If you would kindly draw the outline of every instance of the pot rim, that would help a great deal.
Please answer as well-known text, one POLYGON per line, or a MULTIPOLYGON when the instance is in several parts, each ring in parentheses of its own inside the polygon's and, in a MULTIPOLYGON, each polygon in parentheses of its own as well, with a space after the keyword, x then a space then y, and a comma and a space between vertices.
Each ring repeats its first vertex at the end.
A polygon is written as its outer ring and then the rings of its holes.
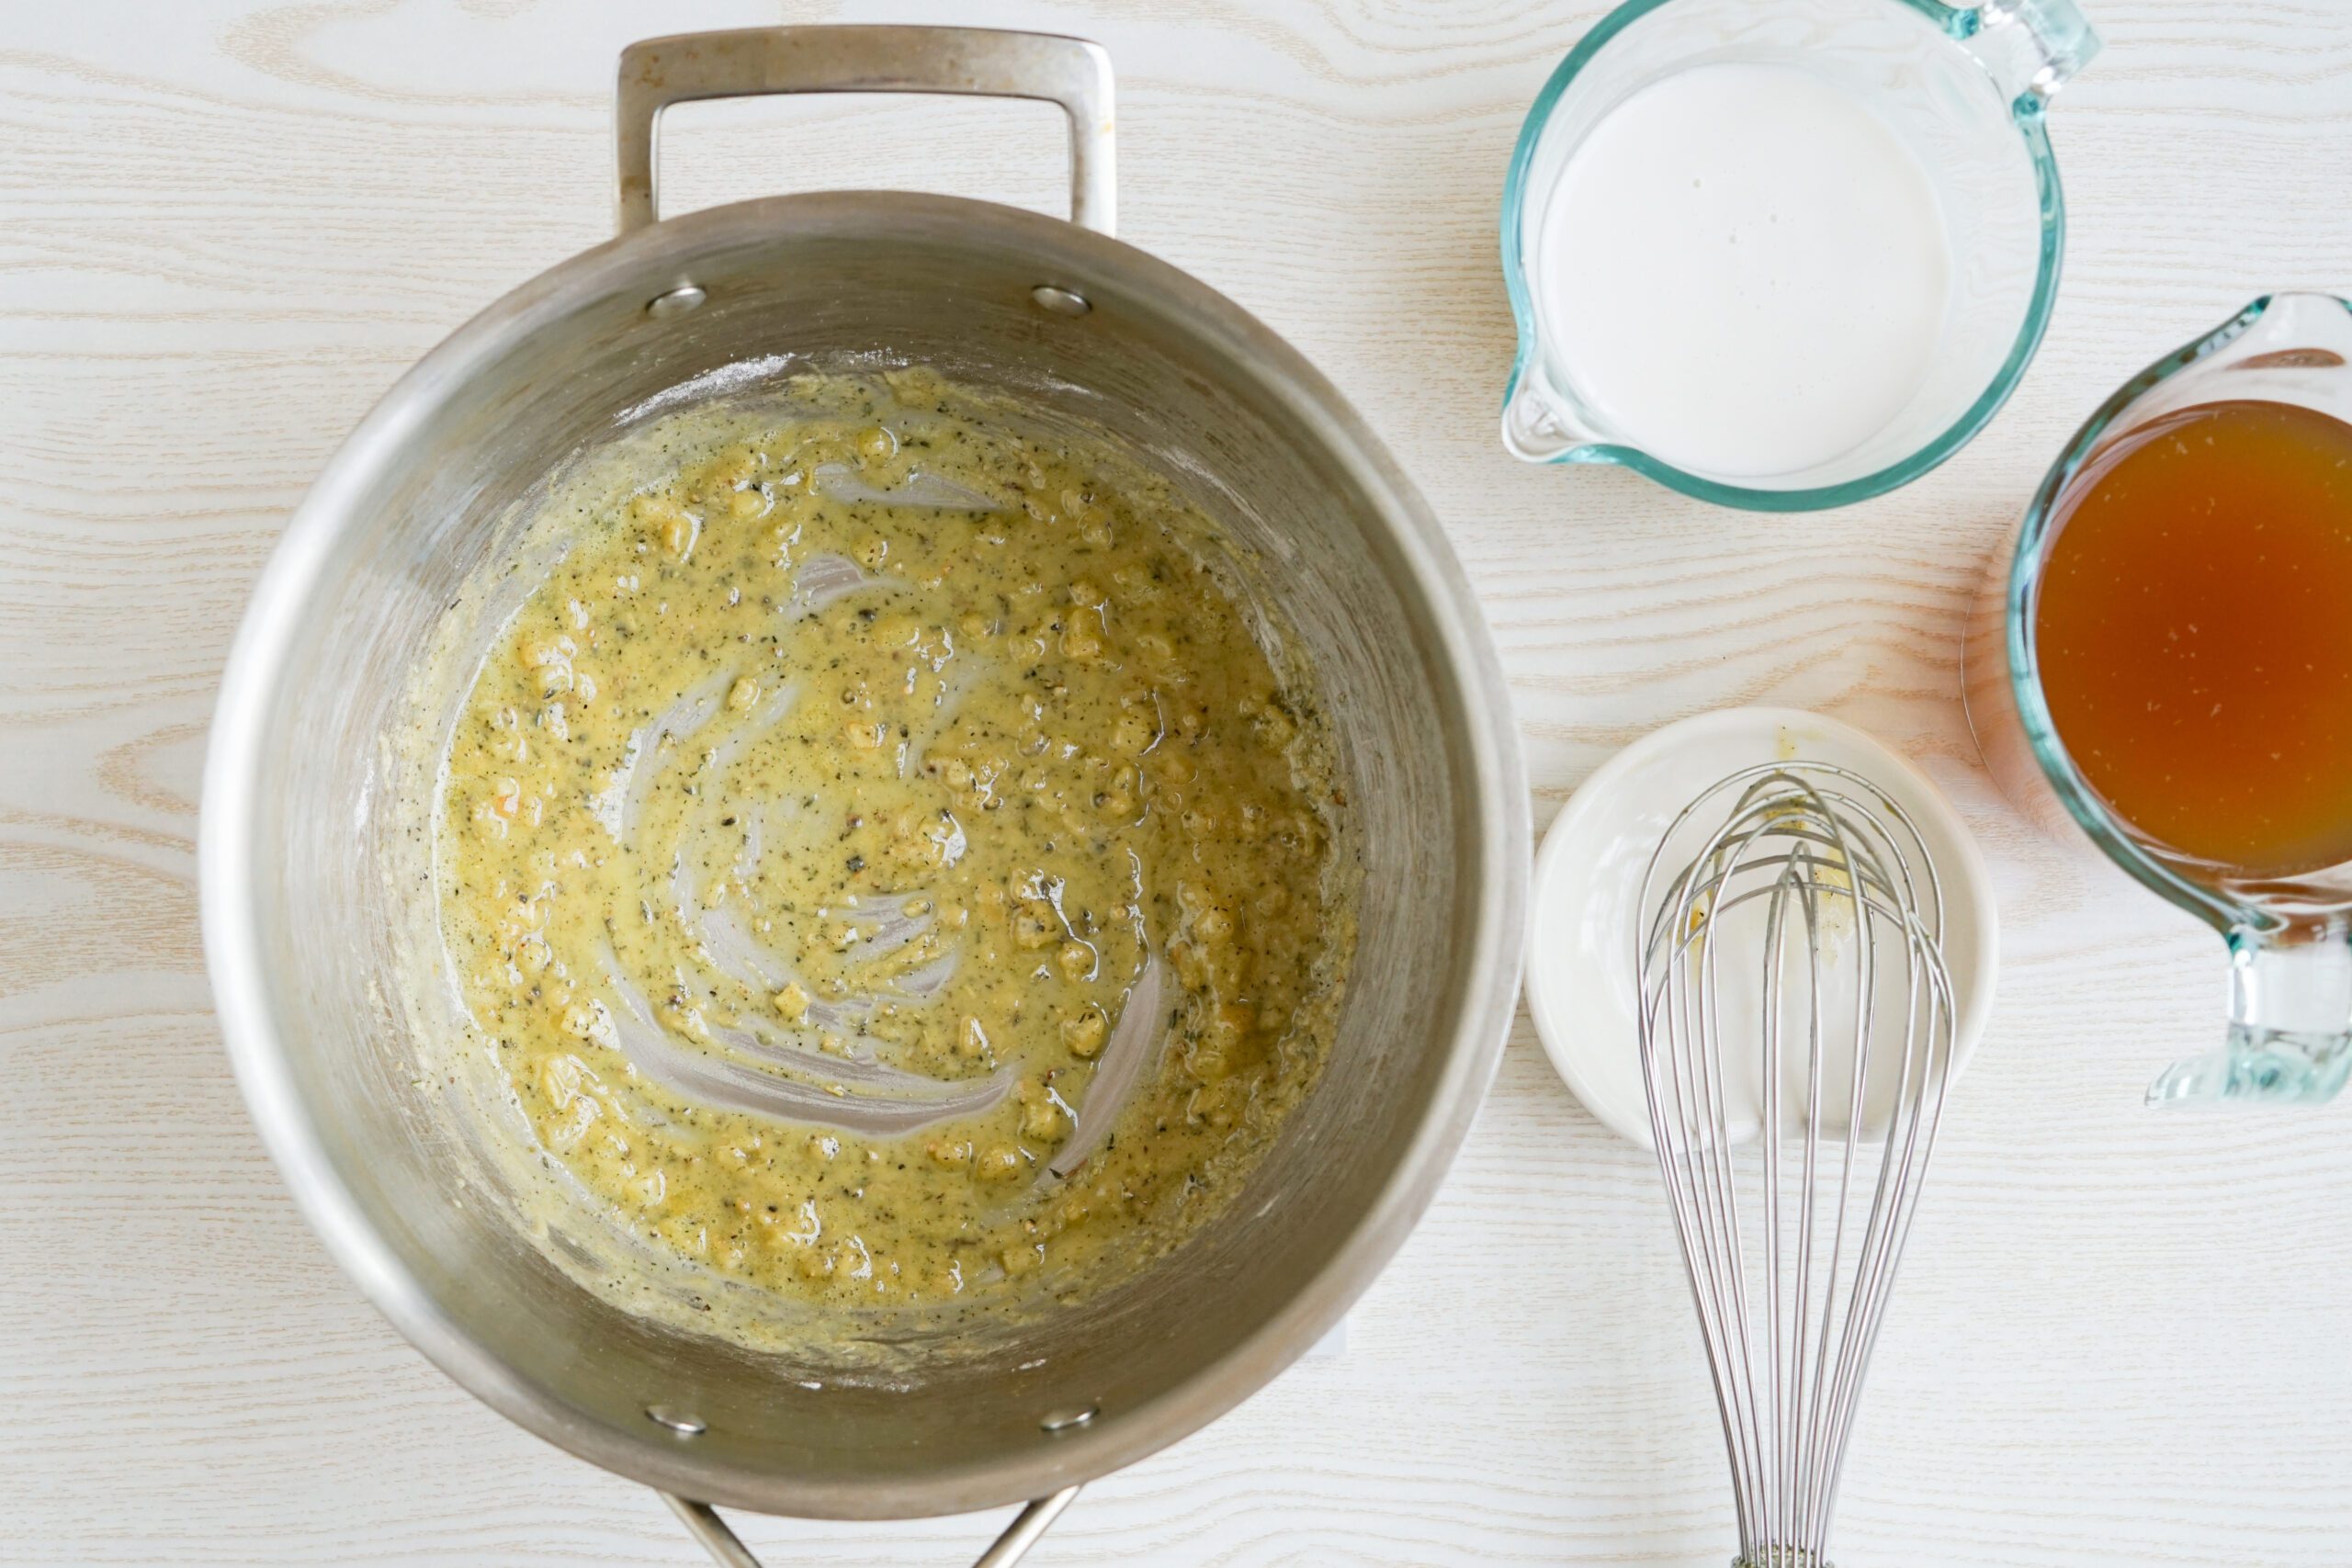
POLYGON ((210 987, 236 1080, 263 1142, 311 1228, 384 1317, 445 1373, 508 1419, 598 1467, 667 1492, 765 1513, 830 1518, 916 1517, 999 1506, 1110 1473, 1200 1428, 1262 1387, 1338 1322, 1398 1247, 1432 1199, 1496 1072, 1516 1006, 1526 910, 1530 810, 1520 743, 1498 655, 1464 572, 1425 501, 1361 417, 1306 360, 1261 322, 1190 275, 1129 244, 1041 214, 968 198, 891 191, 831 191, 767 197, 679 215, 582 252, 518 286, 457 330, 401 377, 341 445, 293 514, 257 583, 231 649, 208 742, 198 835, 199 901, 210 987), (909 1480, 819 1483, 702 1460, 690 1446, 625 1436, 482 1348, 406 1269, 337 1175, 291 1073, 253 921, 254 781, 280 669, 351 508, 432 410, 477 372, 589 298, 730 243, 786 231, 854 234, 894 220, 962 229, 1028 249, 1050 276, 1057 259, 1168 301, 1195 334, 1236 362, 1258 365, 1264 383, 1319 441, 1367 475, 1441 648, 1442 700, 1460 713, 1469 748, 1479 891, 1465 934, 1470 976, 1430 1107, 1358 1224, 1310 1284, 1228 1350, 1159 1397, 1069 1431, 1048 1447, 909 1480))

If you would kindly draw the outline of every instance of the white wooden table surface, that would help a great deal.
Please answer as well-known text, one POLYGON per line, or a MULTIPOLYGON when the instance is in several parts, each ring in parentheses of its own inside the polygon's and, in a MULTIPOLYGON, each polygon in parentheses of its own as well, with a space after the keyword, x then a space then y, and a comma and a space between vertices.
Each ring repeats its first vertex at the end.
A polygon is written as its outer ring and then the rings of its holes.
MULTIPOLYGON (((1433 501, 1487 603, 1530 747, 1539 825, 1600 758, 1657 723, 1731 703, 1787 702, 1853 719, 1911 751, 1953 795, 1992 856, 2007 930, 1999 1005, 1962 1089, 1876 1364, 1840 1512, 1840 1564, 2341 1564, 2352 1544, 2352 1110, 2253 1118, 2143 1111, 2143 1081, 2220 1027, 2221 953, 2188 919, 2029 835, 1977 769, 1955 692, 1963 596, 2072 425, 2119 379, 2270 286, 2352 289, 2352 0, 2086 0, 2109 48, 2053 112, 2072 221, 2064 292, 2040 361, 1992 429, 1932 477, 1874 504, 1787 519, 1714 511, 1620 473, 1521 468, 1492 429, 1513 338, 1494 253, 1501 172, 1526 103, 1600 7, 1591 0, 899 0, 879 17, 1040 26, 1101 39, 1120 68, 1122 232, 1258 311, 1348 390, 1433 501)), ((477 0, 69 2, 0 12, 0 1562, 32 1563, 695 1563, 699 1558, 653 1497, 512 1428, 414 1356, 343 1279, 296 1215, 236 1100, 201 976, 193 849, 199 763, 218 671, 248 589, 307 480, 397 373, 481 305, 606 232, 609 87, 616 50, 643 32, 878 14, 810 0, 634 6, 477 0)), ((1723 1563, 1732 1542, 1720 1444, 1654 1168, 1579 1111, 1521 1021, 1495 1091, 1434 1210, 1354 1314, 1344 1356, 1304 1363, 1216 1427, 1090 1490, 1035 1555, 1038 1564, 1723 1563)), ((1045 107, 864 99, 682 110, 664 137, 673 207, 823 185, 910 185, 1060 209, 1060 129, 1045 107)), ((744 1520, 775 1563, 965 1562, 994 1519, 859 1527, 744 1520)))

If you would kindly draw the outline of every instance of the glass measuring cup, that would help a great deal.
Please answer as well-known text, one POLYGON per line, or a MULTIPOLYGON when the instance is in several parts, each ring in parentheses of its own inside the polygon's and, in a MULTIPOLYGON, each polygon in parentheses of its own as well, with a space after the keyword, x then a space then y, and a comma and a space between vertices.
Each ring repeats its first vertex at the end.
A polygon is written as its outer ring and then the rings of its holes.
POLYGON ((1555 72, 1530 110, 1510 164, 1502 211, 1501 258, 1518 330, 1518 350, 1501 420, 1505 446, 1527 461, 1621 464, 1680 491, 1723 504, 1788 512, 1841 505, 1886 491, 1927 472, 1967 442, 2003 404, 2040 343, 2056 291, 2064 238, 2064 201, 2043 121, 2046 101, 2098 51, 2099 40, 2070 0, 1992 0, 1968 10, 1928 0, 1628 0, 1592 28, 1555 72), (1836 457, 1770 477, 1702 472, 1670 463, 1630 442, 1599 406, 1544 318, 1540 276, 1545 210, 1568 161, 1601 120, 1638 91, 1686 69, 1726 62, 1797 67, 1851 93, 1917 152, 1933 186, 1951 243, 1951 284, 1944 319, 1923 379, 1905 405, 1872 434, 1836 457))
MULTIPOLYGON (((2150 424, 2207 403, 2250 401, 2301 406, 2352 424, 2352 301, 2301 292, 2260 298, 2211 333, 2154 364, 2118 390, 2083 424, 2041 484, 2024 518, 2014 549, 1993 561, 1967 623, 1962 667, 1969 717, 1984 761, 2009 800, 2052 834, 2072 839, 2075 829, 2137 881, 2212 925, 2227 942, 2230 964, 2229 1021, 2220 1048, 2168 1067, 2149 1089, 2151 1102, 2218 1100, 2312 1101, 2331 1099, 2352 1075, 2352 863, 2291 875, 2253 875, 2183 852, 2140 831, 2112 810, 2066 753, 2041 684, 2036 619, 2043 574, 2078 487, 2150 424)), ((2235 678, 2257 679, 2250 666, 2235 678)))

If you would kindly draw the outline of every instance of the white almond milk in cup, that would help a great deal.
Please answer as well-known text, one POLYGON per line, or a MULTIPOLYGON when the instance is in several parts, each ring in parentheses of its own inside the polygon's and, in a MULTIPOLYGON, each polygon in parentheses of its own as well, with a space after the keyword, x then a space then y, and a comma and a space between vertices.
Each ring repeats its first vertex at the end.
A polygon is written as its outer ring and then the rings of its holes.
POLYGON ((1528 461, 1622 464, 1681 491, 1724 504, 1783 512, 1840 505, 1889 491, 1931 469, 1983 428, 2010 392, 2039 344, 2056 294, 2064 228, 2059 177, 2043 123, 2047 101, 2100 47, 2071 0, 1997 0, 1966 10, 1928 0, 1630 0, 1596 25, 1555 71, 1531 110, 1510 167, 1501 249, 1520 342, 1501 425, 1508 448, 1528 461))

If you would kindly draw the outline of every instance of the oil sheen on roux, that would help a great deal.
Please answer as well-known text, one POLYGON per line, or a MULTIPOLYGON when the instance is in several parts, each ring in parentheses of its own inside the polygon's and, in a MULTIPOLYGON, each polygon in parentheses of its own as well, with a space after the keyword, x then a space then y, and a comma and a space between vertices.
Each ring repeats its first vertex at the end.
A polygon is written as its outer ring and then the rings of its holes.
POLYGON ((1217 532, 1157 479, 1093 441, 1013 431, 935 377, 904 372, 882 381, 802 378, 784 412, 688 414, 672 422, 650 467, 597 502, 556 493, 564 553, 491 643, 448 741, 435 860, 441 930, 466 1010, 539 1146, 626 1232, 671 1258, 816 1305, 910 1305, 1088 1293, 1165 1250, 1231 1194, 1323 1060, 1353 934, 1344 804, 1304 672, 1276 670, 1235 597, 1217 532), (743 1111, 692 1090, 712 1074, 770 1074, 806 1105, 787 1115, 743 1111), (1129 1004, 1150 1009, 1134 1083, 1120 1095, 1105 1053, 1129 1004))

